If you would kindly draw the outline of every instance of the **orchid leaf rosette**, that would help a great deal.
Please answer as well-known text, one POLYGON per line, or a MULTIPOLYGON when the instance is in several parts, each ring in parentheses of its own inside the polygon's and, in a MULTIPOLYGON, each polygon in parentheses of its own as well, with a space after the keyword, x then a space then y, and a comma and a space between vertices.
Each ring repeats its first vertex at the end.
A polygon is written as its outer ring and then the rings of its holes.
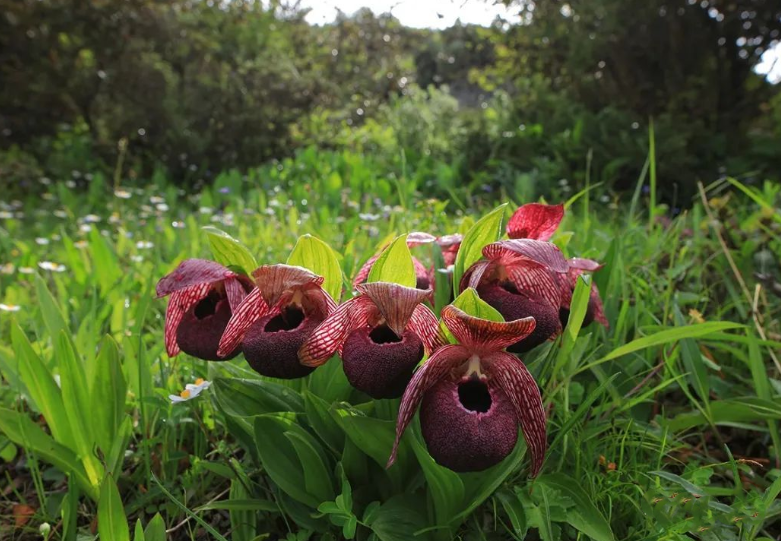
MULTIPOLYGON (((412 261, 415 271, 416 283, 415 287, 419 289, 424 290, 431 288, 433 284, 427 268, 419 259, 412 257, 412 261)), ((358 285, 366 282, 373 267, 381 255, 382 251, 368 259, 361 267, 353 280, 353 286, 357 288, 358 285)), ((424 232, 412 232, 407 235, 406 240, 407 247, 411 248, 432 243, 438 239, 434 236, 424 232)), ((387 249, 388 245, 385 245, 382 250, 387 249)))
POLYGON ((359 295, 341 304, 312 334, 300 351, 301 363, 315 368, 329 360, 336 352, 340 353, 345 374, 352 386, 374 398, 396 398, 401 396, 416 367, 425 355, 430 355, 444 344, 438 321, 432 311, 423 302, 432 294, 430 289, 423 290, 388 282, 370 282, 356 286, 359 295))
POLYGON ((181 262, 176 269, 161 279, 156 286, 157 297, 169 296, 165 325, 165 341, 167 354, 172 357, 182 351, 197 358, 214 361, 230 359, 238 355, 241 350, 238 344, 217 354, 220 340, 233 314, 252 288, 252 281, 244 275, 235 272, 216 262, 202 259, 188 259, 181 262))
POLYGON ((308 375, 314 368, 300 363, 298 351, 319 324, 323 322, 336 307, 334 300, 322 287, 324 278, 302 267, 281 264, 260 266, 252 274, 256 287, 236 309, 227 326, 220 342, 218 355, 226 355, 240 346, 249 365, 261 375, 285 379, 299 378, 308 375))
POLYGON ((402 398, 398 416, 395 440, 387 467, 395 462, 399 443, 415 412, 419 408, 422 435, 431 456, 439 464, 457 472, 482 471, 500 462, 511 453, 516 444, 520 425, 531 456, 531 474, 536 477, 542 465, 546 448, 546 420, 539 388, 523 362, 504 350, 508 346, 522 340, 535 329, 535 318, 529 317, 509 322, 493 321, 472 316, 452 304, 442 310, 443 323, 458 343, 441 347, 416 371, 402 398))

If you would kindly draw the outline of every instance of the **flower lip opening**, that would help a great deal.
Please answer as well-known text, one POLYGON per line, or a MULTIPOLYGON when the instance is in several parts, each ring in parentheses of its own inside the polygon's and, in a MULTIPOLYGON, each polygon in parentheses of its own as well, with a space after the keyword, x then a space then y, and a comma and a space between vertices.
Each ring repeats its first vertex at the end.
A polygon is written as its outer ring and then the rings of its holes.
POLYGON ((402 339, 392 330, 386 324, 382 324, 375 327, 369 334, 371 339, 375 344, 382 345, 402 342, 402 339))
POLYGON ((463 408, 472 413, 486 413, 491 409, 492 403, 491 395, 487 385, 484 379, 475 376, 461 381, 458 385, 457 391, 459 402, 463 408))
POLYGON ((292 304, 283 308, 279 314, 269 320, 264 327, 264 332, 284 332, 296 330, 304 321, 306 316, 301 307, 292 304))
POLYGON ((216 291, 211 290, 208 295, 199 301, 194 308, 194 315, 198 320, 202 320, 215 314, 217 309, 218 304, 222 299, 216 291))

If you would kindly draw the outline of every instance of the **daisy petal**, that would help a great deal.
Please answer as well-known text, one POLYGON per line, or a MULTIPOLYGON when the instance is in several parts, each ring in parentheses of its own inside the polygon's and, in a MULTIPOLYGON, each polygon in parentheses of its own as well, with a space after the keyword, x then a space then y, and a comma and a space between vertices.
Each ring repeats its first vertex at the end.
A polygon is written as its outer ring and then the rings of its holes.
POLYGON ((343 303, 318 326, 299 350, 298 354, 300 363, 306 366, 315 367, 324 364, 339 350, 349 334, 353 331, 367 324, 371 316, 375 314, 377 310, 371 299, 367 296, 358 296, 343 303))
POLYGON ((524 437, 530 452, 532 461, 531 472, 532 478, 537 476, 543 464, 547 446, 546 431, 546 417, 541 398, 540 390, 532 376, 521 360, 507 352, 495 352, 482 359, 490 377, 496 380, 511 402, 523 431, 524 437))
POLYGON ((393 465, 397 456, 398 446, 402 435, 414 416, 425 392, 441 379, 450 373, 450 371, 469 359, 471 353, 461 345, 447 345, 437 350, 415 373, 402 396, 397 421, 395 438, 391 454, 386 466, 388 468, 393 465))
POLYGON ((442 311, 441 315, 445 325, 459 342, 470 351, 479 354, 489 352, 499 351, 521 340, 527 336, 535 329, 536 321, 532 316, 507 322, 499 322, 482 319, 472 316, 452 305, 448 305, 442 311))
POLYGON ((552 237, 563 218, 564 208, 563 204, 555 205, 549 205, 537 203, 531 203, 519 207, 508 222, 507 227, 508 236, 513 239, 525 238, 546 241, 552 237))

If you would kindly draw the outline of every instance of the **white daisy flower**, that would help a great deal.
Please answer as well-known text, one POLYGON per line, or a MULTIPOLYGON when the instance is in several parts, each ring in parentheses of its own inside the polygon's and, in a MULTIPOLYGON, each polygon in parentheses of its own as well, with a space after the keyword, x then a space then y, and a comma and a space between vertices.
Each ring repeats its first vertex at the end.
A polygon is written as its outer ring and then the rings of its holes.
POLYGON ((48 245, 50 242, 50 240, 46 238, 41 237, 37 237, 35 240, 36 244, 41 245, 41 246, 48 245))
POLYGON ((172 403, 178 403, 190 400, 195 398, 204 390, 210 388, 211 382, 198 377, 194 384, 187 384, 184 390, 177 395, 172 394, 168 396, 172 403))
POLYGON ((159 211, 161 212, 165 212, 169 210, 169 208, 167 204, 163 203, 158 203, 155 208, 159 211))
POLYGON ((86 249, 88 246, 88 242, 84 240, 78 240, 80 241, 76 241, 74 244, 75 247, 81 249, 86 249))
POLYGON ((177 229, 181 229, 185 228, 185 223, 181 221, 175 221, 171 223, 172 227, 177 229))
POLYGON ((101 221, 102 219, 101 217, 94 214, 88 214, 82 218, 82 221, 86 223, 97 223, 101 221))
POLYGON ((92 226, 89 224, 82 224, 79 229, 82 233, 88 233, 92 230, 92 226))
POLYGON ((9 312, 17 312, 22 308, 18 305, 10 304, 6 304, 0 303, 0 311, 9 312))
POLYGON ((164 199, 162 197, 156 196, 151 196, 149 200, 152 204, 159 204, 164 203, 164 199))
POLYGON ((28 267, 19 267, 18 271, 22 274, 32 274, 35 272, 34 268, 28 267))
POLYGON ((6 211, 0 211, 0 219, 13 219, 14 216, 12 212, 6 211))
POLYGON ((6 263, 0 267, 0 273, 8 275, 12 274, 15 270, 15 266, 11 263, 6 263))
POLYGON ((122 199, 128 199, 132 197, 132 193, 125 189, 119 188, 114 191, 114 195, 119 198, 122 199))
POLYGON ((64 265, 49 261, 43 261, 38 263, 38 265, 41 269, 50 271, 55 272, 63 272, 67 269, 64 265))
POLYGON ((136 248, 139 249, 151 249, 154 245, 152 242, 148 241, 140 241, 136 242, 136 248))

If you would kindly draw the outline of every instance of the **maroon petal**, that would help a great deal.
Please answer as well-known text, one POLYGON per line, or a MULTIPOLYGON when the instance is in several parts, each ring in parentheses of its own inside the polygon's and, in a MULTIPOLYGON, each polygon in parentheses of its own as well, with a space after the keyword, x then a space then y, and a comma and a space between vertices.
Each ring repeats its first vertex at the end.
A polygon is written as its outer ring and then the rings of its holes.
POLYGON ((339 349, 352 331, 366 325, 371 317, 377 313, 377 307, 368 296, 358 296, 339 305, 314 331, 300 349, 298 354, 301 364, 313 367, 320 366, 329 360, 339 349))
POLYGON ((596 261, 590 259, 573 257, 568 260, 568 264, 570 269, 575 269, 582 272, 594 272, 601 269, 604 265, 596 261))
POLYGON ((231 311, 237 310, 242 301, 247 295, 247 290, 242 282, 240 277, 234 277, 226 278, 224 281, 225 290, 231 311))
POLYGON ((438 350, 415 372, 402 397, 397 420, 395 440, 386 468, 395 463, 400 439, 412 419, 425 392, 441 379, 447 375, 461 364, 468 360, 471 354, 467 349, 459 345, 446 345, 438 350))
POLYGON ((210 283, 202 283, 193 285, 185 289, 180 289, 172 292, 167 307, 164 334, 165 338, 166 350, 169 357, 176 356, 180 351, 176 338, 178 328, 185 314, 197 303, 208 295, 209 291, 212 287, 210 283))
POLYGON ((508 222, 507 228, 508 236, 513 239, 525 238, 546 241, 552 237, 564 216, 564 208, 563 204, 555 205, 549 205, 537 203, 531 203, 519 207, 508 222))
POLYGON ((555 275, 546 268, 535 263, 523 260, 519 260, 515 263, 506 264, 506 270, 509 278, 513 285, 519 293, 525 293, 529 296, 544 300, 553 307, 559 307, 561 303, 562 289, 559 281, 555 275))
POLYGON ((593 307, 594 319, 596 321, 605 327, 609 327, 609 323, 604 312, 604 307, 597 285, 592 280, 589 304, 590 304, 590 308, 593 307))
POLYGON ((406 243, 407 242, 407 247, 411 248, 425 244, 428 244, 436 241, 436 237, 428 233, 422 232, 412 232, 407 235, 406 243))
POLYGON ((230 320, 224 332, 217 352, 218 356, 227 356, 237 348, 241 342, 247 330, 258 320, 270 312, 270 308, 262 298, 260 290, 256 288, 247 295, 233 312, 230 320))
POLYGON ((157 297, 162 297, 193 286, 204 284, 209 284, 223 280, 227 278, 235 277, 238 275, 225 267, 213 261, 198 259, 188 259, 181 262, 174 271, 162 278, 158 283, 156 287, 156 291, 157 297))
POLYGON ((368 259, 363 265, 353 280, 353 286, 355 287, 359 284, 366 282, 373 265, 379 257, 379 254, 368 259))
POLYGON ((473 264, 463 275, 458 290, 463 291, 468 288, 471 287, 476 289, 486 274, 492 268, 495 266, 494 262, 485 260, 481 260, 473 264))
POLYGON ((552 243, 530 239, 513 239, 496 242, 488 245, 482 250, 485 258, 506 265, 521 259, 536 263, 549 269, 554 272, 565 273, 569 271, 569 264, 557 246, 552 243))
POLYGON ((453 265, 454 263, 464 235, 456 234, 452 234, 450 235, 446 235, 438 238, 437 242, 442 251, 443 259, 446 265, 453 265))
POLYGON ((416 258, 412 257, 413 266, 415 271, 416 279, 416 288, 420 290, 429 290, 429 294, 434 293, 430 290, 431 284, 431 280, 429 276, 429 272, 427 268, 416 258))
POLYGON ((534 330, 536 323, 533 317, 528 317, 508 322, 499 322, 482 319, 472 316, 452 305, 448 305, 442 311, 442 319, 446 326, 458 341, 471 352, 479 354, 501 350, 525 338, 534 330))
POLYGON ((547 447, 546 430, 546 417, 541 398, 540 390, 532 376, 521 360, 507 352, 495 352, 482 359, 483 363, 489 376, 497 382, 513 404, 518 420, 521 425, 527 445, 530 451, 532 461, 531 474, 534 478, 538 474, 543 464, 547 447))
POLYGON ((414 310, 410 319, 410 323, 415 332, 421 339, 424 345, 427 355, 431 355, 438 349, 447 344, 446 339, 443 334, 440 327, 439 322, 434 313, 425 305, 419 304, 414 310))
POLYGON ((403 286, 398 284, 385 282, 372 282, 374 283, 361 284, 357 286, 357 290, 371 299, 385 319, 389 328, 400 337, 403 333, 416 307, 430 295, 431 290, 423 290, 403 286))
POLYGON ((252 275, 263 299, 268 306, 273 308, 287 301, 286 297, 296 289, 306 289, 314 287, 320 287, 324 281, 323 277, 317 275, 302 267, 279 264, 274 265, 264 265, 253 271, 252 275))

